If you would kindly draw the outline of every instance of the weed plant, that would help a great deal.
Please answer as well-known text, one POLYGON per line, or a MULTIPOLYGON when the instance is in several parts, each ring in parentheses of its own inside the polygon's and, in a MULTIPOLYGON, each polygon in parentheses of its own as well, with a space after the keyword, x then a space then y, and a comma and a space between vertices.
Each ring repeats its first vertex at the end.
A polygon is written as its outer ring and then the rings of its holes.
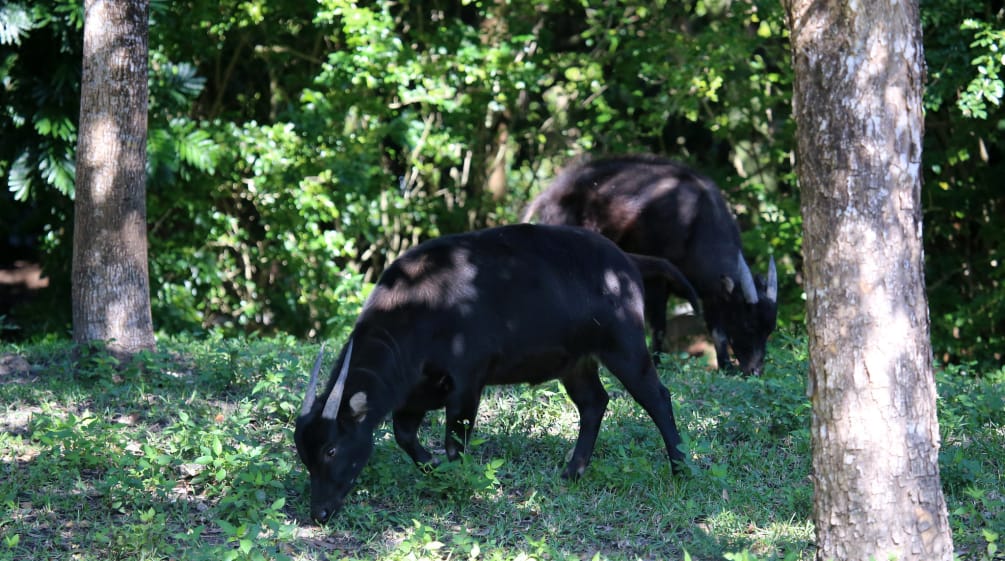
MULTIPOLYGON (((765 376, 747 378, 711 372, 698 360, 669 356, 660 373, 671 392, 688 453, 686 476, 672 478, 660 435, 642 410, 611 377, 605 378, 612 397, 591 465, 580 482, 568 482, 557 477, 578 432, 578 415, 558 384, 490 388, 484 396, 474 438, 462 459, 423 473, 396 447, 388 425, 377 431, 375 451, 342 512, 323 528, 309 522, 307 477, 295 453, 291 432, 317 345, 286 339, 161 338, 158 350, 123 365, 99 348, 78 357, 67 340, 0 346, 0 559, 146 560, 380 559, 395 560, 659 559, 808 560, 814 556, 805 340, 782 333, 775 337, 765 376)), ((939 371, 942 471, 956 547, 962 559, 984 561, 1003 558, 998 549, 1005 523, 1005 412, 1005 371, 978 373, 962 366, 939 371)), ((420 435, 442 455, 443 415, 431 414, 420 435)))

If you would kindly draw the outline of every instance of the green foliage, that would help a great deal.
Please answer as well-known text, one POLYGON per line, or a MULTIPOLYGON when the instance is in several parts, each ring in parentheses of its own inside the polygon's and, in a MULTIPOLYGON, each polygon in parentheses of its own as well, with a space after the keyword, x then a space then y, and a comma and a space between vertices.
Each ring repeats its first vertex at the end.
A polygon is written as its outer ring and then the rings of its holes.
POLYGON ((925 162, 923 195, 927 272, 932 320, 933 347, 942 360, 966 362, 972 360, 1000 365, 1004 359, 999 349, 1005 344, 1005 253, 1005 234, 999 224, 1005 197, 998 184, 1005 162, 1000 132, 1005 117, 1000 106, 1003 14, 985 3, 968 0, 953 0, 921 3, 929 79, 925 91, 926 115, 925 162))
MULTIPOLYGON (((770 254, 779 262, 782 325, 801 323, 804 308, 800 283, 802 233, 798 192, 792 166, 791 67, 782 4, 768 0, 605 3, 551 0, 542 3, 412 2, 362 4, 341 0, 307 3, 282 0, 181 1, 151 3, 148 210, 154 324, 167 332, 290 333, 300 336, 339 336, 371 284, 389 261, 425 238, 517 220, 522 208, 574 154, 652 151, 680 159, 711 175, 722 186, 740 221, 754 270, 764 271, 770 254)), ((995 226, 1004 201, 996 180, 1001 175, 1002 15, 985 2, 970 0, 921 2, 927 64, 924 217, 934 344, 940 359, 1000 363, 1005 334, 1004 230, 995 226)), ((36 239, 54 294, 17 310, 13 321, 29 332, 61 332, 68 323, 74 162, 83 6, 70 0, 10 1, 0 9, 0 78, 8 95, 0 103, 0 178, 8 189, 0 209, 0 237, 36 239)))
POLYGON ((9 3, 0 8, 0 44, 9 45, 20 45, 22 37, 26 36, 30 30, 40 25, 40 21, 37 20, 37 13, 33 13, 28 10, 26 6, 20 3, 9 3))
MULTIPOLYGON (((772 3, 717 12, 701 7, 606 6, 585 8, 578 3, 508 6, 439 3, 365 6, 334 0, 312 7, 282 2, 154 3, 151 14, 149 175, 150 263, 156 325, 167 330, 285 331, 302 335, 339 333, 343 309, 358 305, 360 291, 399 253, 429 236, 514 220, 523 205, 575 151, 667 150, 726 179, 731 144, 745 137, 743 183, 723 182, 743 206, 757 209, 777 184, 762 162, 778 157, 767 148, 783 120, 785 73, 759 71, 766 59, 746 52, 769 39, 773 54, 785 56, 780 9, 772 3), (694 8, 701 21, 691 39, 666 30, 682 28, 694 8), (743 42, 730 51, 720 42, 723 34, 743 42)), ((20 201, 32 196, 64 214, 43 218, 51 229, 45 246, 52 276, 67 278, 69 204, 49 202, 72 194, 72 167, 53 164, 73 161, 75 106, 36 117, 34 132, 65 141, 61 157, 46 155, 40 167, 30 155, 12 154, 8 180, 20 201)), ((62 44, 79 45, 79 15, 50 0, 38 6, 47 16, 26 38, 70 28, 62 44)), ((765 238, 758 228, 750 235, 762 258, 771 242, 797 247, 796 228, 765 238)), ((796 207, 776 205, 771 224, 782 224, 796 207)), ((32 77, 35 68, 15 57, 12 69, 32 77)), ((24 312, 53 319, 66 316, 35 308, 24 312)), ((79 58, 62 57, 58 64, 72 72, 79 58)), ((76 100, 76 80, 66 83, 65 98, 76 100)), ((749 211, 744 220, 757 227, 760 213, 749 211)), ((29 139, 18 146, 40 146, 29 139)))
POLYGON ((4 132, 0 141, 0 170, 6 178, 6 185, 15 201, 27 201, 33 188, 50 185, 63 195, 72 194, 77 113, 79 105, 79 70, 82 35, 81 7, 77 2, 54 0, 34 3, 10 2, 0 9, 0 72, 7 95, 0 117, 0 126, 4 132))
POLYGON ((978 55, 970 62, 977 73, 970 81, 965 91, 961 92, 957 104, 963 116, 984 119, 988 118, 987 103, 998 107, 1005 92, 1005 87, 999 74, 1005 62, 1005 30, 995 29, 990 22, 967 18, 961 25, 961 29, 974 32, 974 39, 970 46, 978 55))
POLYGON ((472 455, 471 447, 476 449, 484 440, 476 439, 469 443, 469 451, 461 453, 460 460, 453 462, 444 462, 429 470, 428 477, 421 479, 415 488, 420 494, 447 498, 454 501, 462 502, 489 495, 500 485, 497 475, 505 461, 501 459, 490 460, 484 465, 472 455))

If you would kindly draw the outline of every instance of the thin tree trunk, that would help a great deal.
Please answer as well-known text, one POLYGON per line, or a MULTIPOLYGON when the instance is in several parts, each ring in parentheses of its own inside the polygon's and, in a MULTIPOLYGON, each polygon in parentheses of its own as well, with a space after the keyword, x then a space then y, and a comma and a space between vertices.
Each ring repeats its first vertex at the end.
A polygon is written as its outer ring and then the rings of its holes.
MULTIPOLYGON (((509 152, 508 109, 494 109, 490 108, 485 120, 488 125, 485 158, 485 177, 484 190, 489 193, 494 201, 501 201, 505 198, 507 189, 507 176, 509 152)), ((483 46, 494 47, 505 41, 509 34, 507 15, 508 5, 507 0, 493 0, 491 10, 488 16, 481 24, 481 38, 483 46)))
POLYGON ((952 540, 938 470, 939 433, 923 265, 920 175, 923 123, 921 94, 924 67, 917 1, 879 0, 787 0, 795 76, 794 111, 797 124, 797 169, 802 195, 806 289, 810 338, 810 394, 812 402, 813 467, 815 484, 814 513, 819 560, 952 560, 952 540))
POLYGON ((150 305, 147 248, 145 182, 147 119, 148 0, 86 0, 79 137, 77 155, 72 291, 73 332, 75 341, 82 344, 97 340, 109 341, 111 350, 127 353, 154 347, 150 305))

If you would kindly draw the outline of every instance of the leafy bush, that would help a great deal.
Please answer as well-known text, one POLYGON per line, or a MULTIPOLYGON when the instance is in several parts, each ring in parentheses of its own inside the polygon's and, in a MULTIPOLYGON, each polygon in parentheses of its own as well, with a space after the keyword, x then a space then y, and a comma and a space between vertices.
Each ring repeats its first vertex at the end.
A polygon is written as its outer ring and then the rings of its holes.
POLYGON ((998 223, 1005 201, 1005 195, 998 186, 1003 169, 1001 126, 1002 121, 1000 59, 1005 14, 982 3, 963 0, 921 1, 925 37, 926 58, 929 75, 925 93, 926 125, 923 199, 927 279, 932 321, 933 346, 941 360, 966 363, 975 359, 986 365, 1001 365, 1005 359, 1000 350, 1005 342, 1005 249, 1005 235, 998 223))
MULTIPOLYGON (((155 326, 168 332, 291 333, 298 336, 337 335, 384 266, 408 247, 437 235, 517 220, 522 208, 574 154, 653 150, 685 161, 714 177, 734 205, 755 270, 764 271, 770 254, 779 261, 783 326, 802 321, 800 199, 792 167, 791 68, 782 5, 768 0, 598 3, 551 0, 530 4, 447 2, 360 4, 342 0, 307 3, 282 0, 205 2, 188 0, 151 3, 148 209, 151 275, 155 326)), ((942 360, 1000 363, 1005 324, 1003 229, 996 227, 1003 201, 997 181, 1001 170, 1001 14, 976 1, 921 2, 928 72, 924 174, 925 243, 935 349, 942 360)), ((74 153, 78 107, 82 6, 68 0, 10 1, 0 11, 0 76, 9 95, 0 104, 0 178, 8 187, 0 213, 0 236, 40 253, 51 282, 50 294, 13 314, 7 321, 33 332, 60 333, 68 325, 74 153)))
MULTIPOLYGON (((503 8, 492 5, 386 5, 365 7, 340 0, 327 0, 316 8, 279 0, 256 4, 254 10, 234 0, 215 6, 193 1, 152 6, 149 205, 151 274, 156 325, 165 330, 285 331, 299 335, 337 333, 346 326, 336 323, 389 261, 417 242, 436 235, 515 220, 525 202, 574 153, 657 149, 675 154, 726 179, 730 152, 743 136, 744 169, 757 171, 754 180, 723 182, 741 205, 757 209, 777 183, 765 163, 781 156, 767 148, 774 138, 786 105, 785 72, 766 71, 764 55, 749 56, 755 42, 784 57, 780 10, 775 5, 722 9, 707 6, 654 9, 648 5, 589 7, 561 2, 503 8), (693 16, 698 18, 692 43, 666 37, 693 16), (733 50, 720 43, 723 35, 737 38, 733 50)), ((59 215, 37 217, 51 228, 45 248, 48 273, 65 288, 68 284, 71 182, 38 175, 26 163, 7 176, 19 199, 61 210, 59 215)), ((34 8, 37 18, 19 27, 17 37, 52 45, 80 44, 79 7, 71 11, 58 0, 44 0, 34 8), (63 41, 50 40, 49 33, 64 33, 63 41)), ((38 120, 35 129, 64 138, 64 160, 71 161, 78 84, 72 79, 58 92, 73 103, 51 112, 62 120, 38 120)), ((24 44, 11 46, 10 72, 34 79, 41 66, 75 74, 79 58, 54 54, 46 65, 27 65, 24 44)), ((767 223, 779 225, 768 239, 754 229, 751 243, 798 245, 798 229, 784 227, 795 205, 776 207, 767 223)), ((23 313, 52 320, 43 330, 66 324, 65 295, 51 308, 23 313)), ((18 146, 42 146, 44 141, 25 137, 18 146)), ((755 227, 760 213, 746 212, 743 220, 755 227)), ((17 162, 20 155, 0 153, 0 162, 17 162)), ((36 106, 26 103, 20 114, 29 115, 36 106)))

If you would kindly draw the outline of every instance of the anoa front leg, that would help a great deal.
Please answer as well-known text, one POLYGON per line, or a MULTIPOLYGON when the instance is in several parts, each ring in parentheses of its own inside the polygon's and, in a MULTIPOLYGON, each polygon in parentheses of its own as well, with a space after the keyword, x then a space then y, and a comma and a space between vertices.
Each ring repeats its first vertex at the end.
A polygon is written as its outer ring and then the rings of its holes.
POLYGON ((563 478, 575 480, 582 476, 588 465, 594 449, 603 417, 610 398, 599 378, 595 361, 591 360, 583 360, 561 379, 568 395, 577 408, 580 416, 580 430, 571 458, 562 474, 563 478))
POLYGON ((411 458, 419 467, 430 465, 435 467, 439 462, 430 452, 421 445, 417 436, 418 430, 425 416, 425 411, 399 410, 392 415, 393 427, 396 442, 411 458))
POLYGON ((717 366, 719 370, 730 370, 732 367, 732 362, 729 353, 729 339, 725 332, 721 326, 710 326, 710 332, 716 354, 717 366))

